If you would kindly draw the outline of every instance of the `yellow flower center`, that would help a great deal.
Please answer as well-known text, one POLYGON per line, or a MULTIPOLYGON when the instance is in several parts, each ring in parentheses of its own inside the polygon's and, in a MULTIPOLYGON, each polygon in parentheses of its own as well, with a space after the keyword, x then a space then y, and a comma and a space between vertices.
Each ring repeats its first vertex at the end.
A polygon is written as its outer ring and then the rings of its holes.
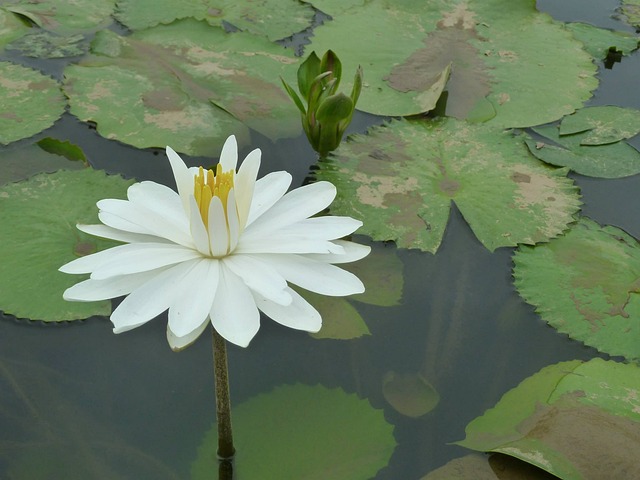
POLYGON ((215 195, 220 199, 223 206, 226 218, 228 218, 227 205, 228 194, 234 186, 234 170, 230 170, 226 172, 222 172, 222 166, 218 163, 215 173, 212 169, 205 170, 200 166, 198 174, 194 176, 194 194, 204 225, 208 228, 208 213, 211 200, 215 195))

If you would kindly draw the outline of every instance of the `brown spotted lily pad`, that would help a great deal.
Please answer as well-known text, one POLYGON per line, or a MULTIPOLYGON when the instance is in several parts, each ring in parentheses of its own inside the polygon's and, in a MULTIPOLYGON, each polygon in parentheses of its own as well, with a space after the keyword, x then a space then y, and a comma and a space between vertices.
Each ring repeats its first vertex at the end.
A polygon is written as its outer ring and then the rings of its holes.
POLYGON ((480 124, 475 125, 453 119, 427 121, 394 121, 385 126, 372 128, 367 135, 354 135, 327 160, 320 162, 316 178, 330 181, 338 187, 338 196, 331 208, 334 213, 353 216, 364 221, 361 232, 377 240, 393 240, 401 248, 416 248, 431 252, 436 252, 442 239, 452 202, 456 204, 480 241, 490 250, 505 246, 514 246, 520 243, 533 244, 555 237, 567 228, 580 204, 577 189, 566 175, 566 170, 547 167, 531 156, 521 139, 501 130, 480 124))

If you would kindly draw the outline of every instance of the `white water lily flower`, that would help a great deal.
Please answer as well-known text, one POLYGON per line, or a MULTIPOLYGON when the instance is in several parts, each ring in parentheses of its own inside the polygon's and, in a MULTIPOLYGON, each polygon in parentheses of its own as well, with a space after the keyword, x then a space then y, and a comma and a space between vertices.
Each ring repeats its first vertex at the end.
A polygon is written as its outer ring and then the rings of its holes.
POLYGON ((166 151, 175 177, 178 193, 163 185, 148 181, 137 183, 128 188, 128 200, 108 199, 98 201, 100 225, 77 225, 81 231, 100 237, 121 241, 125 244, 77 259, 61 267, 60 271, 72 274, 90 274, 90 278, 64 291, 64 299, 75 301, 96 301, 128 295, 110 315, 116 333, 124 332, 144 324, 168 309, 167 339, 172 348, 178 350, 191 344, 203 331, 210 320, 216 330, 230 342, 245 347, 259 330, 260 310, 281 325, 316 333, 321 328, 321 318, 318 312, 287 284, 291 283, 320 294, 338 296, 362 293, 365 287, 356 276, 334 265, 361 259, 369 253, 370 247, 339 239, 354 232, 363 223, 349 217, 327 216, 308 218, 326 208, 334 199, 337 190, 331 183, 322 181, 287 192, 293 177, 285 171, 271 173, 256 181, 261 153, 258 149, 249 153, 236 174, 237 148, 235 137, 230 136, 224 145, 219 163, 215 171, 187 167, 177 153, 168 147, 166 151))

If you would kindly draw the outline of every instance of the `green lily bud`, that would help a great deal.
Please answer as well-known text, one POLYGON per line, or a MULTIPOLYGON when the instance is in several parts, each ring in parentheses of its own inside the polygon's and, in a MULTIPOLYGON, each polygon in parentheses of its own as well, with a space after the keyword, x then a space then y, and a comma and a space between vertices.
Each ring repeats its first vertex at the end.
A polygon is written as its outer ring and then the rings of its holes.
POLYGON ((312 147, 323 157, 338 147, 345 131, 351 121, 362 87, 362 68, 358 67, 354 80, 352 90, 349 96, 337 92, 341 80, 342 70, 342 65, 336 54, 329 49, 320 60, 314 51, 309 56, 300 66, 297 73, 298 89, 300 95, 282 79, 283 86, 300 111, 304 131, 312 147))

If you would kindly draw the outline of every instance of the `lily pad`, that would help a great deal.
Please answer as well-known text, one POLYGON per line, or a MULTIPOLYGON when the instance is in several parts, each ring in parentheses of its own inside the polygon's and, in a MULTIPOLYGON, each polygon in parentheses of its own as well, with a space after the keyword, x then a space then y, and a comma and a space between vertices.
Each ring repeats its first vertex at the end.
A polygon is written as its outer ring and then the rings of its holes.
POLYGON ((23 55, 38 58, 63 58, 83 55, 88 48, 88 42, 85 41, 85 36, 81 34, 68 35, 64 36, 47 31, 36 31, 21 37, 7 46, 7 50, 19 50, 23 55))
POLYGON ((385 126, 372 128, 367 135, 355 135, 338 149, 333 157, 319 163, 319 169, 315 174, 318 179, 329 180, 338 187, 338 195, 331 208, 334 213, 353 216, 364 221, 361 232, 377 240, 394 240, 400 248, 416 248, 434 253, 440 245, 449 214, 451 202, 455 202, 479 240, 491 251, 499 247, 542 242, 558 235, 567 228, 580 204, 577 188, 563 170, 546 167, 531 156, 520 138, 483 124, 470 124, 452 119, 428 121, 394 121, 385 126))
POLYGON ((19 147, 0 150, 0 185, 23 180, 35 174, 46 172, 51 173, 61 169, 73 170, 87 167, 85 155, 80 148, 72 144, 48 137, 34 144, 26 145, 20 145, 19 147))
POLYGON ((600 145, 612 143, 635 136, 640 132, 640 110, 615 106, 585 107, 571 115, 564 117, 560 124, 560 137, 577 133, 588 132, 580 141, 580 145, 600 145))
POLYGON ((635 239, 618 228, 608 226, 602 227, 587 218, 582 218, 566 235, 536 248, 521 247, 514 256, 514 271, 515 285, 521 296, 529 303, 535 306, 542 318, 559 331, 611 355, 621 355, 631 360, 640 360, 640 270, 640 247, 635 239))
POLYGON ((353 7, 362 7, 368 0, 300 0, 305 3, 312 4, 315 8, 332 17, 335 17, 345 11, 353 7))
POLYGON ((183 0, 179 2, 172 0, 119 0, 116 18, 122 23, 134 31, 162 24, 168 24, 178 19, 191 18, 205 21, 211 25, 220 26, 225 22, 243 31, 265 36, 274 41, 288 37, 311 26, 314 14, 313 9, 304 3, 294 0, 183 0))
POLYGON ((2 5, 4 9, 25 17, 43 29, 63 34, 68 34, 84 32, 101 29, 112 23, 111 16, 114 9, 115 0, 40 0, 36 1, 28 0, 3 0, 2 5))
POLYGON ((8 44, 29 32, 32 29, 16 15, 0 7, 0 51, 8 44))
POLYGON ((448 84, 447 114, 461 118, 476 118, 478 109, 487 110, 484 102, 489 102, 497 113, 489 122, 501 127, 524 127, 552 121, 579 108, 597 86, 596 67, 582 45, 560 24, 536 10, 534 1, 511 1, 507 9, 503 0, 476 0, 455 4, 442 0, 425 3, 372 0, 359 7, 344 11, 332 21, 319 26, 314 31, 310 47, 320 52, 332 48, 343 62, 343 71, 353 71, 361 63, 364 71, 364 82, 358 108, 374 114, 400 116, 419 114, 433 109, 433 95, 426 94, 440 72, 451 62, 451 77, 448 84), (380 44, 380 32, 394 41, 384 43, 384 48, 370 48, 380 44))
MULTIPOLYGON (((278 472, 278 478, 301 479, 327 479, 358 480, 375 476, 376 472, 387 464, 396 444, 393 435, 393 426, 385 421, 383 411, 372 408, 369 402, 338 388, 331 389, 321 386, 298 385, 278 387, 269 393, 259 395, 235 407, 233 411, 234 440, 237 452, 234 461, 234 474, 246 480, 263 480, 266 472, 278 472)), ((205 436, 191 469, 191 480, 210 480, 212 472, 217 471, 217 429, 215 425, 205 436)))
POLYGON ((59 272, 58 267, 80 255, 84 255, 113 246, 114 242, 98 239, 76 230, 76 223, 97 223, 97 209, 94 203, 105 197, 117 198, 125 196, 127 187, 133 183, 116 176, 108 176, 103 172, 90 169, 73 171, 61 171, 51 174, 39 174, 23 182, 9 184, 0 188, 0 261, 7 274, 0 277, 0 310, 18 317, 49 322, 83 319, 93 315, 109 315, 111 311, 110 301, 81 303, 63 301, 62 294, 64 290, 78 281, 59 272))
POLYGON ((537 466, 560 478, 579 480, 610 478, 640 478, 640 464, 636 461, 640 454, 640 367, 633 364, 624 364, 595 358, 585 363, 578 361, 564 362, 547 367, 526 380, 503 396, 496 406, 471 422, 466 429, 466 438, 456 444, 475 450, 505 453, 537 466))
POLYGON ((340 297, 329 297, 313 293, 299 288, 298 293, 314 307, 320 314, 322 318, 322 327, 318 332, 309 334, 313 337, 319 339, 327 339, 348 340, 361 337, 365 335, 370 335, 370 331, 364 319, 356 309, 347 299, 340 297))
POLYGON ((640 26, 640 0, 622 0, 621 5, 621 9, 622 13, 627 17, 628 23, 637 27, 640 26))
POLYGON ((526 143, 531 153, 544 162, 554 165, 567 167, 579 174, 595 177, 610 178, 620 178, 640 173, 640 152, 624 141, 598 146, 582 145, 583 140, 589 136, 590 132, 561 136, 560 137, 558 127, 551 125, 532 129, 538 134, 548 139, 548 141, 541 140, 527 139, 526 143))
POLYGON ((512 457, 500 454, 493 454, 489 457, 474 454, 470 454, 463 457, 454 459, 420 479, 421 480, 533 480, 557 480, 557 478, 545 471, 512 457))
POLYGON ((248 140, 248 126, 273 139, 298 135, 301 131, 299 115, 280 85, 279 75, 295 75, 297 59, 291 52, 260 37, 241 32, 229 34, 204 22, 188 19, 138 32, 124 38, 106 30, 98 33, 91 47, 91 56, 65 69, 65 91, 69 98, 72 113, 84 121, 96 121, 99 134, 140 148, 172 146, 177 150, 192 155, 215 156, 228 136, 235 133, 240 143, 248 140))
POLYGON ((57 82, 51 78, 32 69, 6 62, 0 62, 0 96, 2 100, 0 107, 0 143, 7 144, 20 139, 29 137, 51 126, 64 112, 66 102, 57 82))
POLYGON ((394 409, 403 415, 414 418, 420 417, 426 414, 435 408, 438 404, 440 400, 440 395, 432 385, 420 374, 398 374, 390 370, 384 375, 383 380, 382 392, 385 399, 394 409))
POLYGON ((575 22, 566 24, 566 28, 570 30, 577 39, 584 43, 586 49, 595 59, 602 60, 606 57, 608 50, 612 47, 626 55, 637 49, 639 40, 637 36, 626 32, 616 31, 596 27, 588 24, 575 22))

